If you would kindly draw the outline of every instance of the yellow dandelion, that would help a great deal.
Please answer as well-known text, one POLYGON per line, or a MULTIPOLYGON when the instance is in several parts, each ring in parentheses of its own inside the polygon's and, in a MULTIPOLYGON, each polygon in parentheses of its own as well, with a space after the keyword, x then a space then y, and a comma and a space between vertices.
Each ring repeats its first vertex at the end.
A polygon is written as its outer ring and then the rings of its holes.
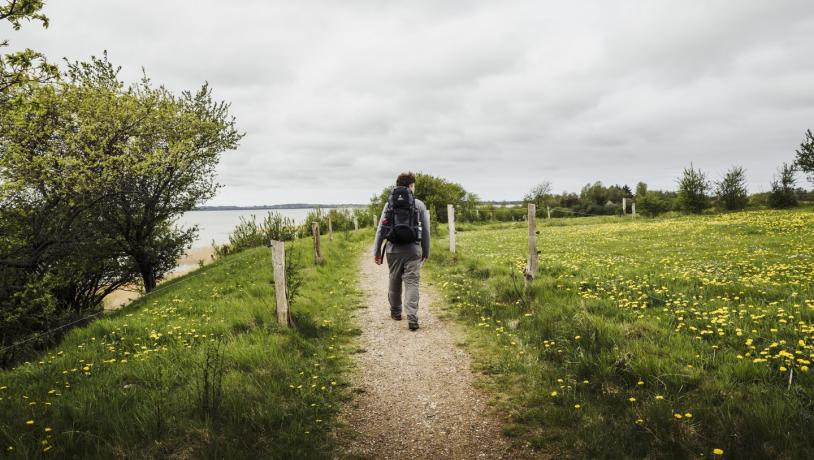
POLYGON ((722 449, 718 448, 714 448, 712 451, 713 454, 716 455, 721 456, 725 453, 724 452, 722 449))

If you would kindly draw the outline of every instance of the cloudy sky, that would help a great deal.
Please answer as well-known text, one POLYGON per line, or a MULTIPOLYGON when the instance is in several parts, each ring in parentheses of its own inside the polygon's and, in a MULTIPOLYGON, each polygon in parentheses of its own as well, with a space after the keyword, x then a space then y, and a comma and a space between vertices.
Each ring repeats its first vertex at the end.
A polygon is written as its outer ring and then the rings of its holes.
POLYGON ((779 163, 791 160, 806 128, 814 129, 814 11, 812 0, 609 1, 347 0, 338 1, 202 0, 49 0, 45 9, 52 27, 26 26, 20 33, 2 29, 14 46, 42 50, 51 58, 85 59, 106 49, 126 80, 137 79, 142 65, 153 80, 176 90, 192 89, 209 80, 217 98, 230 101, 240 129, 248 133, 237 151, 224 153, 219 171, 224 188, 211 204, 244 204, 364 202, 405 169, 448 177, 488 200, 517 199, 538 181, 551 180, 556 191, 577 191, 589 180, 632 185, 643 179, 653 188, 673 188, 682 167, 693 163, 718 179, 733 163, 746 167, 752 191, 765 190, 779 163))

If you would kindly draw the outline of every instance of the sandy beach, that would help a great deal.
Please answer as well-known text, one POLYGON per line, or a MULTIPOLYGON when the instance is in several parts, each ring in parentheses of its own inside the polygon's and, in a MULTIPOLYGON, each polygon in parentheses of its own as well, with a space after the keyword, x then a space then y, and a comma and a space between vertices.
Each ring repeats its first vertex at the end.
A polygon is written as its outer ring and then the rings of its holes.
MULTIPOLYGON (((162 281, 164 281, 178 277, 195 270, 199 267, 201 263, 208 264, 213 261, 214 250, 212 246, 190 248, 177 262, 177 267, 165 277, 162 281)), ((104 302, 106 310, 113 310, 119 308, 138 298, 142 294, 139 285, 120 289, 109 295, 104 302)))

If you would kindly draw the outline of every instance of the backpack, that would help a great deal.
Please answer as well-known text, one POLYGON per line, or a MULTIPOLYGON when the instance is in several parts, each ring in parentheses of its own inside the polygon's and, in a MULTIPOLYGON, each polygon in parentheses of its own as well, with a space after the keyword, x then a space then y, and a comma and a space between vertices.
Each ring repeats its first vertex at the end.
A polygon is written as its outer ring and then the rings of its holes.
POLYGON ((416 208, 415 203, 415 199, 410 189, 406 187, 398 186, 393 189, 390 195, 382 224, 385 239, 395 244, 406 244, 415 242, 421 240, 421 234, 419 212, 416 208))

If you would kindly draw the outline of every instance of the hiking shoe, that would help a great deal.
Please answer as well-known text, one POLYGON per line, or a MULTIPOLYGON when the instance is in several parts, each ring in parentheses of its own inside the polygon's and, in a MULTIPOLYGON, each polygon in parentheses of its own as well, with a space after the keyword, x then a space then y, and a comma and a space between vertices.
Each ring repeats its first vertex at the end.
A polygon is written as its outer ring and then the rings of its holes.
POLYGON ((414 331, 418 329, 419 329, 419 324, 416 322, 410 322, 409 325, 409 330, 414 331))
POLYGON ((394 320, 398 321, 402 320, 402 316, 399 312, 398 314, 391 312, 391 318, 394 320))

